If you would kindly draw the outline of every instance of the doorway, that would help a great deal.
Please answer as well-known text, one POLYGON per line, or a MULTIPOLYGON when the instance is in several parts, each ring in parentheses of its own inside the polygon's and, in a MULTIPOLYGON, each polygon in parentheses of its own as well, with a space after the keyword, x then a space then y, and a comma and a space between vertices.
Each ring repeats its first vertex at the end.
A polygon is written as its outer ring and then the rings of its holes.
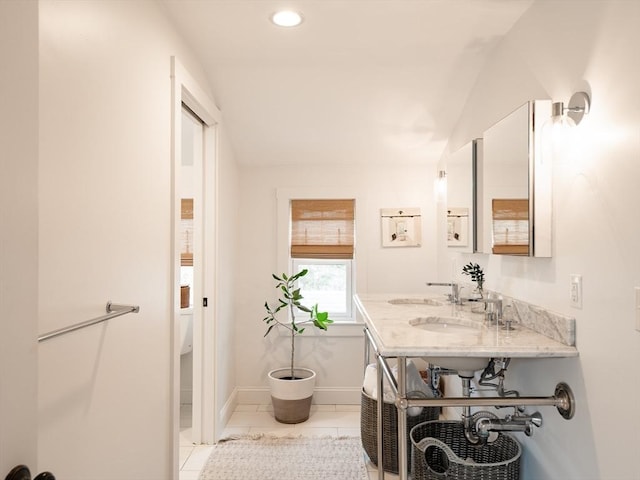
MULTIPOLYGON (((193 433, 193 418, 200 416, 199 412, 194 412, 194 386, 199 389, 199 385, 194 385, 194 378, 199 378, 198 373, 201 362, 201 353, 198 348, 194 351, 194 339, 199 346, 200 339, 194 337, 194 325, 202 325, 203 304, 202 299, 204 243, 203 234, 203 152, 204 122, 183 103, 181 111, 181 148, 179 197, 180 195, 180 223, 178 227, 180 236, 180 376, 180 427, 181 435, 191 437, 192 442, 199 441, 193 433)), ((196 329, 201 334, 201 328, 196 329)), ((196 409, 199 408, 196 400, 196 409)))
POLYGON ((172 323, 173 329, 171 378, 172 382, 172 413, 174 479, 178 478, 179 446, 181 425, 181 403, 184 415, 182 424, 190 424, 190 441, 195 444, 213 444, 215 439, 216 402, 215 395, 216 369, 214 363, 216 292, 216 260, 217 250, 216 207, 217 129, 220 113, 208 97, 176 59, 172 57, 172 81, 173 85, 172 122, 173 192, 172 196, 173 254, 172 323))

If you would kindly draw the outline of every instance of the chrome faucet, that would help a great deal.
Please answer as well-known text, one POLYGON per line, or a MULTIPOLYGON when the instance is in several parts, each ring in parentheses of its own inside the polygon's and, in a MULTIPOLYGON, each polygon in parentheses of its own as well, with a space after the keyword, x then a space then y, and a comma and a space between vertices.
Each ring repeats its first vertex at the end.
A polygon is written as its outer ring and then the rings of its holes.
POLYGON ((439 282, 426 282, 426 286, 451 286, 451 292, 448 296, 450 303, 455 304, 460 304, 460 294, 459 296, 460 288, 457 283, 449 282, 450 283, 444 282, 445 283, 439 282))
POLYGON ((487 312, 489 316, 490 323, 495 324, 500 324, 503 318, 502 299, 496 298, 470 298, 465 300, 469 302, 474 302, 483 303, 486 305, 495 305, 495 312, 487 312))

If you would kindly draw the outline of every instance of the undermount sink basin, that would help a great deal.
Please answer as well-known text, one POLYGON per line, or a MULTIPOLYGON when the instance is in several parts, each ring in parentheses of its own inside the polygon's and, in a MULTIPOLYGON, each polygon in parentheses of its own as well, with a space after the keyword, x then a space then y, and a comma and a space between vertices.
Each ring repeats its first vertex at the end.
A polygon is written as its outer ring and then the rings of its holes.
POLYGON ((392 299, 387 302, 394 305, 421 305, 438 306, 442 306, 446 303, 443 301, 431 298, 399 298, 395 299, 392 299))
MULTIPOLYGON (((463 336, 479 334, 484 327, 476 321, 463 318, 454 317, 430 316, 412 319, 408 322, 414 327, 436 333, 456 335, 463 336)), ((442 368, 457 371, 460 376, 468 377, 472 377, 475 371, 483 370, 487 365, 490 359, 485 357, 425 357, 424 360, 433 365, 436 365, 442 368)))
POLYGON ((429 316, 427 317, 421 317, 410 320, 409 323, 414 327, 437 333, 454 334, 476 334, 480 332, 483 327, 479 322, 468 319, 457 317, 429 316))

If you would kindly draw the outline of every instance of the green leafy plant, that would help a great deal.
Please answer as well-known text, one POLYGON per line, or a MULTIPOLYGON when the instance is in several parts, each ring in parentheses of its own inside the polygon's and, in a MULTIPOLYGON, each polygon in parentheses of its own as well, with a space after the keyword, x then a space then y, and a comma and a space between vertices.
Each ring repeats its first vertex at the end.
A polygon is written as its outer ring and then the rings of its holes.
POLYGON ((297 281, 308 273, 308 269, 304 269, 299 272, 290 276, 284 273, 280 276, 272 274, 277 283, 275 287, 281 291, 281 296, 278 300, 277 306, 271 307, 266 301, 264 305, 267 313, 263 320, 268 326, 264 338, 276 327, 286 328, 290 334, 291 355, 290 366, 292 379, 294 378, 295 348, 295 338, 304 332, 306 325, 312 325, 317 328, 323 330, 327 330, 328 325, 334 322, 329 317, 328 312, 319 312, 317 304, 310 308, 302 304, 303 297, 300 292, 300 288, 297 287, 297 281), (310 314, 308 318, 302 320, 298 320, 295 315, 300 312, 310 314), (284 309, 287 314, 287 320, 280 320, 277 315, 284 309))
POLYGON ((484 273, 481 267, 476 263, 471 262, 464 266, 462 273, 470 276, 472 281, 476 282, 478 292, 481 298, 483 298, 483 293, 484 273))

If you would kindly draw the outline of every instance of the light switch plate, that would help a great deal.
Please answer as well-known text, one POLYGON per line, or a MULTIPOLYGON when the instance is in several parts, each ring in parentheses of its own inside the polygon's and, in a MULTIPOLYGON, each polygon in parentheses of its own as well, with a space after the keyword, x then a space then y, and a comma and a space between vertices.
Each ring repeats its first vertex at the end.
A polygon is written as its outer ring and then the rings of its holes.
POLYGON ((570 305, 575 308, 582 309, 582 276, 577 274, 570 274, 570 305))

